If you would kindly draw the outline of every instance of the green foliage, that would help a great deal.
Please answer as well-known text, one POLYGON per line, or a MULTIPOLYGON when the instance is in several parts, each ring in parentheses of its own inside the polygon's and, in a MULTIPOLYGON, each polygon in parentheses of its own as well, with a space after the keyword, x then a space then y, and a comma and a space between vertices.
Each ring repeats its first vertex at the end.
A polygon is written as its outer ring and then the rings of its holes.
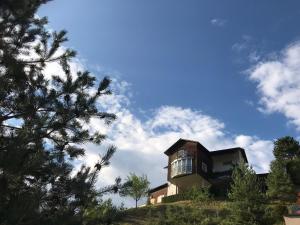
POLYGON ((134 224, 146 225, 169 224, 210 224, 212 225, 221 224, 221 221, 225 219, 228 215, 227 202, 221 201, 215 201, 211 200, 200 204, 190 201, 179 202, 167 204, 158 204, 144 207, 140 207, 136 209, 132 208, 124 211, 124 214, 120 220, 117 224, 123 225, 134 224))
POLYGON ((229 209, 231 213, 227 220, 226 219, 226 224, 239 225, 264 225, 265 200, 265 196, 261 191, 260 183, 258 181, 255 171, 251 168, 245 164, 241 164, 235 168, 232 175, 233 181, 230 190, 229 194, 229 198, 231 202, 229 209))
POLYGON ((284 160, 284 161, 293 159, 298 158, 300 157, 300 147, 299 142, 294 139, 294 138, 289 136, 285 136, 276 140, 274 143, 274 148, 273 152, 276 159, 280 160, 284 160))
POLYGON ((150 184, 146 176, 147 175, 144 175, 140 176, 140 177, 133 173, 129 173, 131 174, 127 177, 126 183, 120 192, 120 195, 123 196, 128 196, 134 199, 136 203, 136 209, 137 207, 137 202, 143 197, 147 196, 148 194, 149 186, 150 184))
POLYGON ((210 191, 209 193, 210 187, 208 186, 206 186, 202 188, 199 188, 195 186, 192 187, 192 188, 186 191, 186 194, 190 200, 194 201, 196 203, 205 202, 209 200, 210 200, 210 191))
POLYGON ((273 205, 269 205, 266 207, 265 216, 265 224, 267 225, 284 224, 283 217, 285 215, 287 215, 287 208, 285 205, 279 204, 271 204, 273 205))
POLYGON ((291 178, 292 182, 296 185, 300 185, 300 157, 289 161, 287 164, 287 171, 291 178))
POLYGON ((99 82, 86 71, 71 71, 70 63, 76 52, 70 49, 61 48, 62 44, 67 40, 66 31, 52 32, 46 29, 47 19, 35 17, 38 8, 48 0, 0 0, 0 7, 0 123, 0 224, 32 225, 39 224, 82 224, 84 209, 97 206, 99 197, 106 192, 116 192, 120 187, 120 179, 116 179, 116 183, 100 191, 95 189, 95 184, 98 173, 105 166, 109 165, 109 161, 115 151, 115 147, 111 146, 97 164, 92 168, 83 165, 75 174, 72 161, 85 153, 84 144, 88 142, 99 144, 106 136, 86 128, 91 118, 98 118, 110 124, 114 119, 116 115, 101 111, 101 97, 110 93, 109 85, 110 81, 107 77, 99 82), (46 66, 49 62, 58 64, 62 70, 61 74, 54 74, 50 77, 44 73, 46 66))
POLYGON ((191 200, 196 203, 205 202, 209 200, 210 200, 211 195, 210 194, 210 188, 209 186, 201 188, 197 187, 198 186, 193 186, 193 187, 179 194, 168 196, 163 197, 162 199, 162 203, 169 203, 174 202, 187 200, 191 200))
POLYGON ((275 157, 275 162, 284 166, 291 179, 292 182, 297 185, 300 185, 300 145, 298 141, 297 141, 292 137, 286 136, 275 141, 274 144, 274 148, 273 152, 275 157))
POLYGON ((117 207, 113 205, 111 199, 107 199, 109 200, 99 202, 97 206, 93 207, 87 208, 84 213, 84 225, 102 225, 100 224, 107 225, 113 224, 118 220, 119 220, 122 215, 124 210, 123 206, 117 207))
POLYGON ((166 196, 162 198, 162 203, 168 203, 175 202, 179 201, 190 200, 189 197, 190 196, 188 196, 184 193, 180 194, 178 194, 174 195, 166 196))
POLYGON ((221 223, 222 219, 223 218, 218 215, 218 213, 208 210, 201 209, 193 207, 180 207, 176 206, 168 205, 164 213, 160 213, 158 222, 152 222, 153 225, 191 225, 195 224, 200 225, 218 225, 221 223))
POLYGON ((268 175, 267 180, 267 187, 268 185, 267 196, 272 200, 274 200, 282 202, 294 202, 296 198, 296 194, 294 186, 290 178, 290 176, 287 172, 285 163, 279 160, 274 160, 271 164, 270 174, 268 175))

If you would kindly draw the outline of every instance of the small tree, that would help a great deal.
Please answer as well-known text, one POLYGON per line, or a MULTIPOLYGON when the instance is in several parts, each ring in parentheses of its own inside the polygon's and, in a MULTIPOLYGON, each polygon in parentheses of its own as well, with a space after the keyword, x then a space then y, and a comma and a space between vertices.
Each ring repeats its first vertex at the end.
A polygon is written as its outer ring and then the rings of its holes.
POLYGON ((121 196, 127 196, 131 197, 135 200, 136 206, 137 209, 137 202, 143 197, 147 196, 149 188, 150 183, 145 175, 143 175, 140 177, 133 173, 129 173, 131 174, 127 177, 126 184, 128 184, 124 186, 120 193, 121 196))
POLYGON ((254 225, 263 224, 264 212, 264 195, 261 190, 261 186, 258 180, 255 172, 252 168, 245 164, 241 164, 234 169, 232 177, 233 180, 229 194, 229 198, 232 202, 229 209, 231 211, 231 215, 229 218, 228 224, 241 225, 254 225))
POLYGON ((294 186, 291 180, 290 176, 287 172, 286 165, 285 163, 279 160, 274 160, 271 164, 271 169, 267 179, 267 187, 268 185, 267 195, 270 199, 285 202, 293 202, 296 198, 294 186))

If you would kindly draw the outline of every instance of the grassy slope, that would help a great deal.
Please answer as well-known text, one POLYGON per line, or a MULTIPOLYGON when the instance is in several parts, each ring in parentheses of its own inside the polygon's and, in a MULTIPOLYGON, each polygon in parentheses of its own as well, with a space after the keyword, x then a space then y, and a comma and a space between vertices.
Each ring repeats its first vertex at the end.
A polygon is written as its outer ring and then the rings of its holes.
POLYGON ((130 225, 134 224, 139 225, 145 225, 154 224, 158 223, 160 217, 166 215, 166 213, 170 214, 170 210, 176 215, 183 215, 185 211, 192 211, 196 212, 199 210, 203 210, 207 216, 207 217, 211 216, 216 217, 223 217, 227 214, 225 207, 227 202, 219 201, 213 201, 206 203, 202 203, 196 204, 189 201, 180 201, 180 202, 160 204, 142 207, 135 209, 134 208, 126 210, 125 214, 122 219, 118 224, 121 225, 130 225))

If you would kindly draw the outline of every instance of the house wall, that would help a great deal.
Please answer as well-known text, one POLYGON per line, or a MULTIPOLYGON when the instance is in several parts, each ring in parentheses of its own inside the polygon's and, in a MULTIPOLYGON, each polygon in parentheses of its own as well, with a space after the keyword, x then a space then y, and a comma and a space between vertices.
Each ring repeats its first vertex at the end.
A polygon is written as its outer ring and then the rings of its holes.
POLYGON ((239 150, 238 152, 215 155, 211 156, 213 163, 213 172, 223 172, 232 169, 232 165, 231 164, 227 164, 225 163, 232 162, 232 164, 237 164, 243 162, 244 162, 244 160, 239 150))
POLYGON ((168 182, 167 196, 178 194, 178 187, 174 184, 170 182, 168 182))
POLYGON ((154 192, 150 193, 149 200, 150 198, 150 203, 152 204, 161 203, 162 198, 165 196, 167 196, 168 187, 164 187, 166 188, 163 188, 154 192))
POLYGON ((170 180, 171 185, 169 185, 168 192, 168 196, 173 194, 179 194, 186 190, 192 188, 193 186, 200 187, 198 188, 204 187, 210 185, 210 183, 205 179, 199 175, 197 174, 194 174, 190 175, 186 175, 179 177, 174 178, 170 180))
POLYGON ((210 156, 208 155, 207 150, 203 149, 203 148, 200 144, 198 147, 199 150, 197 152, 197 161, 195 163, 197 167, 197 173, 207 179, 212 172, 212 161, 210 156), (207 166, 207 172, 203 171, 202 167, 202 163, 205 163, 207 166))

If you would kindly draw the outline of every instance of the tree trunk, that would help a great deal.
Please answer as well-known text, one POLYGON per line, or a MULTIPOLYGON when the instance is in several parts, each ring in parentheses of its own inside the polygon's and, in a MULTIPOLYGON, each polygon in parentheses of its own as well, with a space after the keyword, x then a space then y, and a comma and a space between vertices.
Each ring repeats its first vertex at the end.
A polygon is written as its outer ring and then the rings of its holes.
POLYGON ((137 204, 138 200, 136 198, 136 207, 137 209, 137 204))

